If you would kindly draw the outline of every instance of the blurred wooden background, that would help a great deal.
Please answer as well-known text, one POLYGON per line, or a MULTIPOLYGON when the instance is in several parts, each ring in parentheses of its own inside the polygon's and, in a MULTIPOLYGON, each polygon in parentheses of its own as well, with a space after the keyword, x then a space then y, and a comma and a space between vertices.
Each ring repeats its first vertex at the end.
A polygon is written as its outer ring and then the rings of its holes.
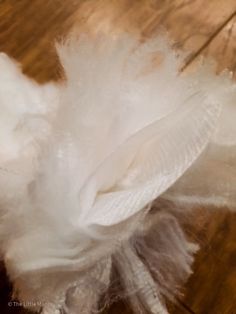
MULTIPOLYGON (((79 32, 109 27, 111 19, 113 23, 114 30, 122 29, 141 34, 145 37, 157 34, 163 26, 174 41, 176 47, 186 52, 186 59, 183 65, 184 70, 188 69, 203 55, 214 58, 217 63, 217 71, 228 68, 236 75, 236 0, 83 0, 0 0, 0 51, 6 52, 20 63, 25 73, 41 83, 50 80, 60 79, 61 73, 54 47, 54 41, 59 40, 70 30, 71 26, 75 23, 79 32)), ((187 313, 204 314, 236 314, 236 216, 225 209, 206 212, 199 208, 191 232, 201 246, 201 250, 197 256, 194 266, 194 273, 184 288, 185 297, 169 310, 174 314, 183 314, 187 313)), ((3 269, 0 278, 0 313, 25 313, 24 309, 17 307, 9 309, 7 302, 10 292, 10 287, 3 269)), ((131 313, 125 304, 121 303, 112 306, 107 313, 118 314, 126 314, 131 313)))

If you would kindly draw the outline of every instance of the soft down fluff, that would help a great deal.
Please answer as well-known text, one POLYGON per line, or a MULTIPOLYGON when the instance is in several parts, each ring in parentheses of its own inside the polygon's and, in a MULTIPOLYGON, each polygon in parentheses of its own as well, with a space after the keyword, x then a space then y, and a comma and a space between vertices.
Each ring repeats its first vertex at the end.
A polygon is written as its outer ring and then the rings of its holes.
POLYGON ((99 34, 94 37, 84 36, 78 38, 74 37, 57 47, 66 78, 64 82, 39 86, 22 75, 18 66, 5 55, 0 56, 0 209, 0 250, 10 278, 14 285, 15 296, 25 304, 35 302, 34 310, 42 310, 46 314, 55 314, 62 310, 66 313, 91 313, 100 309, 102 295, 106 304, 109 287, 114 284, 112 274, 115 269, 119 276, 123 292, 117 290, 117 296, 128 296, 135 312, 167 313, 165 302, 167 298, 172 300, 181 284, 191 272, 192 256, 198 246, 187 240, 182 230, 178 212, 187 214, 187 209, 200 204, 235 207, 236 199, 236 176, 235 159, 236 131, 234 122, 236 117, 236 88, 226 73, 216 77, 209 66, 203 65, 194 73, 180 75, 178 71, 181 62, 163 38, 152 39, 143 43, 129 35, 112 36, 99 34), (162 55, 161 61, 155 66, 156 55, 162 55))

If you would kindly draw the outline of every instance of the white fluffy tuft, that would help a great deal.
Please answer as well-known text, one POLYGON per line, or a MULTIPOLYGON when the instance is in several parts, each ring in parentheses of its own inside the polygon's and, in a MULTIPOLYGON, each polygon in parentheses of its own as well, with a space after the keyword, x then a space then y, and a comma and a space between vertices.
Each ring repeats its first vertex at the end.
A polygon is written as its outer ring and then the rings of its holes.
POLYGON ((113 266, 118 270, 124 290, 129 294, 134 311, 147 310, 152 314, 167 313, 165 298, 173 298, 181 284, 191 272, 192 255, 198 247, 187 241, 173 210, 165 209, 150 211, 150 204, 160 197, 171 201, 176 205, 185 203, 191 206, 201 201, 209 204, 222 200, 225 205, 235 207, 236 184, 235 161, 235 147, 236 135, 232 116, 236 117, 235 101, 236 95, 235 87, 226 76, 215 77, 211 70, 204 66, 196 73, 182 76, 177 72, 181 61, 161 37, 142 43, 127 35, 111 36, 99 35, 95 38, 83 37, 79 39, 73 38, 58 48, 58 53, 65 72, 66 80, 65 84, 39 86, 24 77, 14 63, 3 55, 0 60, 0 131, 1 168, 0 175, 0 191, 1 213, 0 234, 1 252, 18 298, 38 302, 38 310, 42 307, 45 314, 55 314, 62 309, 67 313, 90 313, 97 310, 100 298, 109 288, 113 266), (156 55, 162 55, 161 61, 154 67, 156 55), (207 170, 208 178, 202 178, 207 170))

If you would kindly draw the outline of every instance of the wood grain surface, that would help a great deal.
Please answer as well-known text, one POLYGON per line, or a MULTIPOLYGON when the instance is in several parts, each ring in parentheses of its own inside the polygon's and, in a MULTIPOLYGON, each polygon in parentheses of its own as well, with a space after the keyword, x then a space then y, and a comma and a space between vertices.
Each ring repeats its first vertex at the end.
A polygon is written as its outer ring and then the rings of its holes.
MULTIPOLYGON (((76 25, 78 32, 97 30, 108 27, 111 23, 115 31, 121 29, 138 33, 145 37, 154 35, 166 29, 175 46, 186 52, 186 59, 183 65, 183 70, 193 65, 203 55, 216 60, 218 72, 226 68, 232 70, 234 77, 236 72, 236 0, 108 0, 0 0, 0 51, 4 51, 18 61, 22 66, 24 73, 41 83, 51 80, 59 80, 62 74, 55 51, 54 42, 60 39, 71 30, 72 25, 76 25)), ((183 290, 185 296, 174 306, 170 306, 171 314, 183 314, 187 313, 204 314, 236 314, 236 216, 225 209, 217 210, 212 209, 207 211, 200 208, 195 214, 194 224, 188 230, 201 246, 201 250, 197 256, 194 266, 194 273, 183 290)), ((0 278, 0 313, 27 313, 20 307, 9 307, 7 303, 10 297, 11 289, 3 267, 0 278)), ((106 311, 110 314, 125 314, 132 313, 125 303, 117 303, 106 311)))

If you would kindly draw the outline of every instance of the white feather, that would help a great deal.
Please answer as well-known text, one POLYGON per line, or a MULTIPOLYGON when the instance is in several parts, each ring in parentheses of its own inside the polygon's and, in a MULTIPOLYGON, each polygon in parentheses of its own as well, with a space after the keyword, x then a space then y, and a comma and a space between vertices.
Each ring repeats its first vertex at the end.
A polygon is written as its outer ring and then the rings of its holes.
POLYGON ((201 198, 208 200, 213 190, 216 197, 222 197, 221 186, 213 183, 214 177, 210 175, 206 190, 202 187, 200 178, 215 156, 222 170, 217 175, 219 181, 231 178, 233 186, 226 192, 235 193, 235 173, 228 174, 226 170, 228 163, 218 150, 208 148, 217 145, 234 145, 236 137, 232 116, 228 126, 228 116, 235 115, 233 104, 236 96, 232 83, 225 77, 215 77, 209 69, 185 76, 178 75, 180 60, 161 37, 141 44, 136 39, 126 35, 115 37, 99 35, 95 38, 73 38, 57 48, 66 76, 66 82, 57 86, 39 86, 25 78, 14 64, 4 56, 0 61, 0 108, 2 116, 0 120, 0 158, 2 170, 0 177, 2 213, 0 227, 1 252, 11 279, 14 283, 19 299, 40 301, 45 313, 55 313, 62 308, 68 313, 89 313, 96 307, 101 294, 107 290, 110 282, 111 264, 117 265, 125 288, 138 291, 139 300, 131 296, 131 302, 136 310, 142 305, 152 313, 167 313, 162 296, 170 297, 170 282, 174 284, 172 293, 176 292, 176 282, 185 278, 190 272, 190 267, 196 247, 186 240, 172 212, 167 209, 165 215, 158 211, 151 214, 149 204, 159 197, 170 199, 177 203, 189 197, 193 200, 201 198), (158 68, 150 69, 155 53, 161 53, 165 58, 158 68), (151 241, 156 237, 156 243, 161 243, 161 247, 154 245, 152 249, 145 244, 145 236, 151 241), (88 284, 91 293, 86 296, 78 292, 79 287, 88 284), (136 267, 143 271, 144 284, 141 277, 133 278, 136 267), (166 285, 162 280, 168 271, 164 266, 167 262, 171 270, 166 285), (153 215, 155 223, 150 224, 150 215, 153 215), (99 293, 94 282, 99 283, 99 293), (171 228, 166 228, 166 220, 171 228), (160 262, 155 267, 155 259, 160 262), (154 232, 155 227, 162 231, 154 232), (223 110, 225 101, 227 108, 223 110))

